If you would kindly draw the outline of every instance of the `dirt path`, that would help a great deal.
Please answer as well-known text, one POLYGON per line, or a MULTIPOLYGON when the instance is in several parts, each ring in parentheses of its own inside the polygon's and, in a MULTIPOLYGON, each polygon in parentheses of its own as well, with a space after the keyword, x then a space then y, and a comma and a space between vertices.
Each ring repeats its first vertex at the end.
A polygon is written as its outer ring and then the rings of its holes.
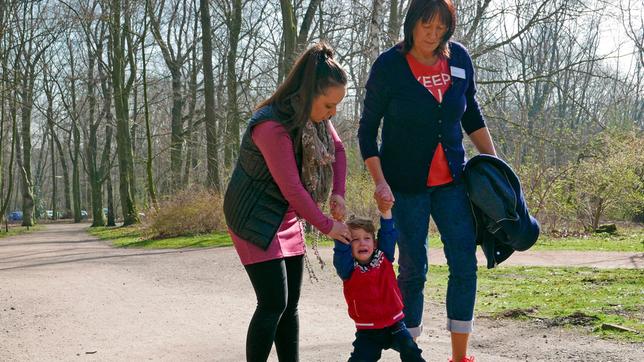
MULTIPOLYGON (((41 232, 0 240, 0 361, 54 360, 129 361, 152 360, 243 361, 246 328, 255 303, 250 284, 233 248, 154 251, 114 249, 83 232, 87 225, 60 224, 48 226, 41 232)), ((601 340, 579 332, 508 320, 499 321, 480 318, 471 344, 478 361, 644 361, 644 347, 601 340)), ((346 312, 339 281, 330 268, 318 272, 319 283, 304 282, 300 305, 301 327, 301 361, 344 361, 350 353, 354 330, 346 312)), ((431 304, 426 307, 426 329, 420 343, 427 361, 447 361, 449 340, 444 328, 444 306, 431 304)), ((598 259, 605 267, 608 259, 623 267, 625 255, 606 253, 598 259)), ((631 267, 642 267, 642 254, 630 256, 631 267)), ((554 257, 535 253, 532 258, 553 262, 554 257)), ((384 352, 383 361, 398 361, 394 353, 384 352)), ((582 263, 579 256, 568 255, 564 260, 582 263)), ((513 257, 513 263, 523 260, 524 253, 513 257)), ((330 253, 327 249, 323 254, 327 261, 330 253)), ((439 256, 431 255, 432 260, 437 261, 439 256)))

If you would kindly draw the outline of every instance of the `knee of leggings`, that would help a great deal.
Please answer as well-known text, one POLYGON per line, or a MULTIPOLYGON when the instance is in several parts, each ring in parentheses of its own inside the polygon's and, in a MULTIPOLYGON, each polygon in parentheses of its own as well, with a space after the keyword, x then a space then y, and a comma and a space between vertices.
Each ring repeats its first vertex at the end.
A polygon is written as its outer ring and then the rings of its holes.
POLYGON ((298 311, 298 302, 296 301, 289 301, 285 307, 284 311, 283 312, 284 315, 297 315, 298 311))
POLYGON ((256 309, 264 314, 274 314, 278 316, 278 317, 282 315, 285 311, 287 309, 287 305, 286 301, 274 300, 259 302, 256 309))

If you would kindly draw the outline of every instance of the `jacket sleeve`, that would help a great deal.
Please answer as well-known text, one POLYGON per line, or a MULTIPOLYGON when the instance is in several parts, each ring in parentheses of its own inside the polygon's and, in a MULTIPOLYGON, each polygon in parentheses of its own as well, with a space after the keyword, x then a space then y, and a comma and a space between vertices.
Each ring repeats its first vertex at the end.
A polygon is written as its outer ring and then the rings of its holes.
POLYGON ((380 127, 381 121, 389 102, 389 84, 386 78, 386 73, 387 69, 382 65, 382 55, 373 63, 366 85, 366 91, 363 110, 359 124, 358 137, 360 149, 363 160, 379 155, 377 141, 378 131, 380 127))
POLYGON ((378 249, 384 252, 385 256, 389 261, 394 262, 395 244, 398 238, 398 233, 395 228, 393 219, 386 219, 381 217, 380 224, 381 222, 381 226, 378 232, 378 249))
POLYGON ((467 87, 465 91, 466 103, 466 109, 463 115, 461 124, 464 130, 468 135, 486 126, 480 107, 476 98, 477 89, 476 88, 474 67, 470 56, 463 47, 462 50, 466 59, 466 67, 471 71, 467 75, 467 87))
POLYGON ((338 241, 334 240, 335 245, 333 251, 334 251, 333 262, 335 268, 338 275, 344 280, 346 280, 350 278, 354 268, 354 259, 351 252, 351 246, 338 241))

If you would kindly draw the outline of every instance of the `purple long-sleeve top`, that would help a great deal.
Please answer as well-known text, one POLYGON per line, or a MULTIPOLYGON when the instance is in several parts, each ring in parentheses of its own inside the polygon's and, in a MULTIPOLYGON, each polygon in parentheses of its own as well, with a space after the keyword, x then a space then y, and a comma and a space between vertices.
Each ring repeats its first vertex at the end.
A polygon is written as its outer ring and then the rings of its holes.
MULTIPOLYGON (((280 258, 305 254, 305 247, 303 233, 298 220, 298 216, 306 220, 324 234, 330 232, 333 226, 333 220, 323 214, 302 183, 296 161, 292 140, 286 129, 277 121, 266 121, 254 126, 251 132, 252 140, 261 152, 272 176, 289 205, 289 207, 275 236, 266 251, 261 248, 239 237, 229 230, 242 264, 247 265, 280 258)), ((333 126, 329 122, 329 131, 335 144, 335 161, 333 165, 333 186, 332 193, 344 197, 345 193, 346 167, 346 154, 342 143, 333 126)))

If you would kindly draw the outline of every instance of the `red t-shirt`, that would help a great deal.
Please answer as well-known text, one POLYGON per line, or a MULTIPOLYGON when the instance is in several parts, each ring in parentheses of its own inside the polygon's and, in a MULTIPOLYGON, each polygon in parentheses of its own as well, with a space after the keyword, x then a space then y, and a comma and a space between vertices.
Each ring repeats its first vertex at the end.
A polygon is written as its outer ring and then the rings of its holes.
MULTIPOLYGON (((438 103, 442 102, 443 96, 451 84, 451 76, 447 59, 442 57, 433 65, 429 66, 421 63, 408 52, 406 58, 413 74, 416 78, 432 95, 438 103)), ((439 142, 435 151, 430 167, 427 180, 427 186, 436 186, 445 184, 453 181, 450 168, 441 143, 439 142)))

